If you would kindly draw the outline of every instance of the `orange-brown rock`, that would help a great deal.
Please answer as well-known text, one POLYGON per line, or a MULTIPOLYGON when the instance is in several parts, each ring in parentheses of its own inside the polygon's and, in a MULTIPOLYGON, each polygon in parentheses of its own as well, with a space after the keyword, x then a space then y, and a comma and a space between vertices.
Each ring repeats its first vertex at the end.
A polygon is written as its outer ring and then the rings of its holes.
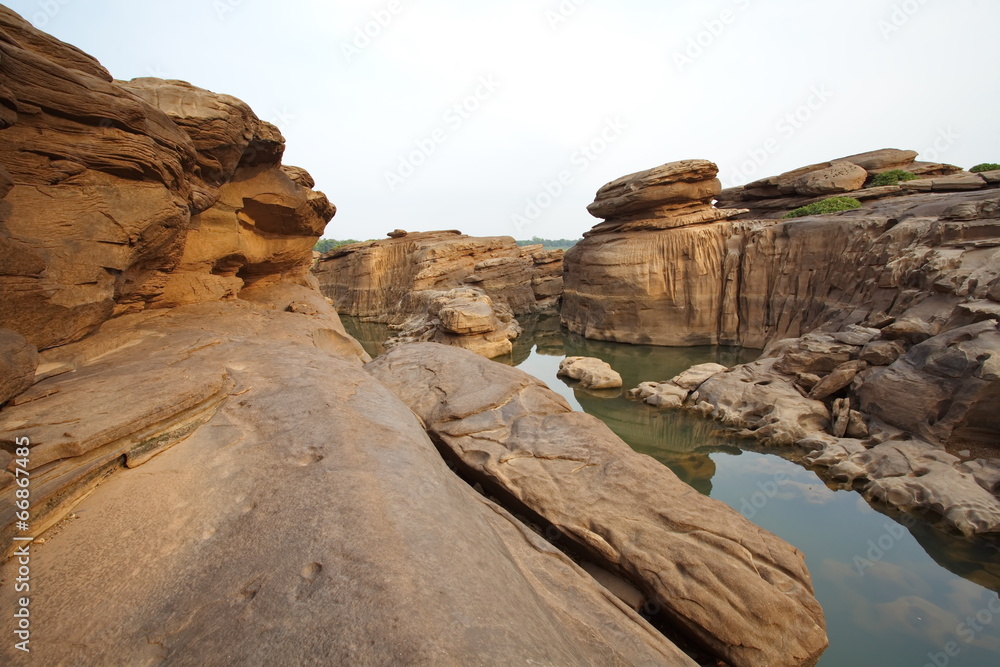
POLYGON ((511 237, 470 237, 455 231, 401 233, 397 231, 385 240, 342 246, 323 256, 315 270, 322 292, 332 300, 340 313, 398 325, 426 311, 427 293, 445 291, 461 287, 474 287, 483 291, 495 302, 507 305, 518 316, 557 306, 562 290, 562 250, 548 251, 540 246, 518 247, 511 237))
POLYGON ((91 57, 36 30, 12 12, 0 6, 0 163, 5 173, 0 179, 0 266, 0 327, 14 328, 40 349, 78 340, 110 317, 149 308, 232 296, 247 284, 284 277, 306 283, 311 244, 335 211, 322 194, 311 191, 308 175, 279 165, 285 142, 276 128, 259 120, 243 102, 180 82, 151 79, 118 82, 91 57))

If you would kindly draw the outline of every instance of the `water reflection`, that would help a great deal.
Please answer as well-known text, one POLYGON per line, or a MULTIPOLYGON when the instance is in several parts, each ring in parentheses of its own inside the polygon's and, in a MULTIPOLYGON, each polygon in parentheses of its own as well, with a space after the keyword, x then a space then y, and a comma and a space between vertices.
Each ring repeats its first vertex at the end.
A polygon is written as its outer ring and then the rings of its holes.
MULTIPOLYGON (((936 528, 932 524, 883 508, 872 508, 858 493, 822 481, 816 473, 750 442, 727 437, 714 422, 678 411, 661 411, 627 399, 621 392, 586 392, 555 376, 564 356, 593 356, 605 361, 622 374, 626 390, 644 381, 665 381, 697 363, 716 362, 729 366, 754 359, 758 352, 723 348, 662 348, 590 341, 562 330, 556 317, 524 318, 525 332, 504 362, 516 366, 543 380, 576 408, 598 417, 636 450, 658 459, 699 491, 726 503, 803 551, 813 577, 816 594, 825 611, 831 645, 818 664, 822 667, 866 665, 920 667, 926 665, 967 667, 1000 664, 1000 560, 996 543, 974 542, 936 528)), ((375 355, 389 328, 344 321, 352 335, 373 336, 362 343, 375 355)))

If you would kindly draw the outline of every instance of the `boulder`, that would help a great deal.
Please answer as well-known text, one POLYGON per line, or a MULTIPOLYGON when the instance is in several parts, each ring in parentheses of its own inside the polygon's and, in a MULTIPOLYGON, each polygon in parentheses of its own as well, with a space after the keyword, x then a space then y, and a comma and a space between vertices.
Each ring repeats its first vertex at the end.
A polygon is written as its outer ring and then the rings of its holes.
POLYGON ((425 292, 424 297, 429 299, 424 314, 413 318, 404 325, 398 335, 387 342, 387 347, 406 343, 431 341, 463 348, 489 358, 511 354, 513 348, 512 343, 521 333, 522 329, 508 306, 496 303, 483 291, 473 288, 459 288, 444 292, 425 292))
POLYGON ((582 551, 588 560, 629 580, 647 597, 647 609, 660 612, 674 629, 693 637, 716 657, 732 665, 811 665, 827 645, 822 613, 814 598, 801 552, 744 519, 741 514, 693 490, 661 464, 632 450, 595 417, 571 411, 565 401, 537 380, 516 369, 491 365, 479 356, 443 346, 422 344, 398 347, 367 365, 367 370, 386 385, 410 407, 465 474, 498 497, 544 521, 557 544, 582 551))
POLYGON ((832 195, 849 192, 860 189, 868 178, 868 172, 863 168, 849 162, 837 162, 828 167, 805 174, 794 182, 793 186, 798 194, 806 196, 832 195))
POLYGON ((36 370, 38 363, 38 353, 34 346, 30 345, 21 335, 8 329, 0 329, 0 406, 30 387, 34 383, 36 370))
POLYGON ((600 359, 581 357, 570 357, 561 361, 559 366, 558 375, 579 381, 581 387, 587 389, 612 389, 622 387, 623 383, 622 377, 608 364, 600 359))
POLYGON ((996 321, 989 320, 941 333, 917 345, 889 366, 875 369, 859 392, 863 411, 895 426, 935 442, 960 444, 965 443, 981 443, 990 447, 1000 457, 997 445, 1000 440, 1000 332, 996 321))

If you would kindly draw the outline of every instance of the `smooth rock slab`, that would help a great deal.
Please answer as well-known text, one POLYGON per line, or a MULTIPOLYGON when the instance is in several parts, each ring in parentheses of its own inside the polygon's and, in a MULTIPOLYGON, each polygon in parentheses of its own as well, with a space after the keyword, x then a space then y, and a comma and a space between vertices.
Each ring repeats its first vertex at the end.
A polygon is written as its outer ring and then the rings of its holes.
POLYGON ((431 344, 399 346, 365 367, 402 399, 422 420, 435 440, 455 456, 470 474, 509 496, 510 501, 540 516, 601 566, 631 580, 683 631, 733 666, 769 666, 813 664, 827 644, 822 611, 816 601, 801 552, 752 523, 727 506, 699 494, 654 459, 635 452, 596 418, 572 411, 564 400, 536 379, 516 369, 495 364, 468 352, 431 344))
MULTIPOLYGON (((123 343, 102 358, 107 370, 146 362, 169 385, 182 381, 189 369, 168 359, 224 366, 235 384, 212 419, 178 444, 134 470, 122 470, 105 481, 76 508, 77 515, 42 545, 31 545, 32 615, 45 621, 33 626, 31 654, 23 654, 6 641, 0 647, 0 665, 170 664, 174 665, 389 664, 482 665, 536 664, 695 665, 655 629, 570 560, 510 514, 478 494, 449 470, 415 416, 394 395, 363 371, 356 358, 316 344, 314 332, 328 330, 326 319, 285 312, 289 298, 271 305, 231 303, 182 308, 115 334, 123 343)), ((144 402, 143 394, 120 382, 113 403, 144 402)), ((0 587, 0 608, 13 611, 17 594, 10 585, 0 587)), ((0 578, 16 578, 16 559, 0 567, 0 578)), ((86 383, 73 387, 85 412, 86 383)))

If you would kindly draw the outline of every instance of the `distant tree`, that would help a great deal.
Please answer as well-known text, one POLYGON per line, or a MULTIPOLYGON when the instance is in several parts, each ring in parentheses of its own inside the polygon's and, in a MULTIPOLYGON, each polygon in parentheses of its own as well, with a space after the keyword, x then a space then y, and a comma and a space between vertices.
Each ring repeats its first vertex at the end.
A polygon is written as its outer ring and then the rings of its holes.
POLYGON ((360 242, 352 239, 346 240, 320 239, 314 247, 315 251, 325 254, 338 247, 360 242))
POLYGON ((516 243, 520 246, 541 245, 547 249, 560 249, 567 250, 575 245, 580 239, 544 239, 536 236, 529 240, 517 240, 516 243))

